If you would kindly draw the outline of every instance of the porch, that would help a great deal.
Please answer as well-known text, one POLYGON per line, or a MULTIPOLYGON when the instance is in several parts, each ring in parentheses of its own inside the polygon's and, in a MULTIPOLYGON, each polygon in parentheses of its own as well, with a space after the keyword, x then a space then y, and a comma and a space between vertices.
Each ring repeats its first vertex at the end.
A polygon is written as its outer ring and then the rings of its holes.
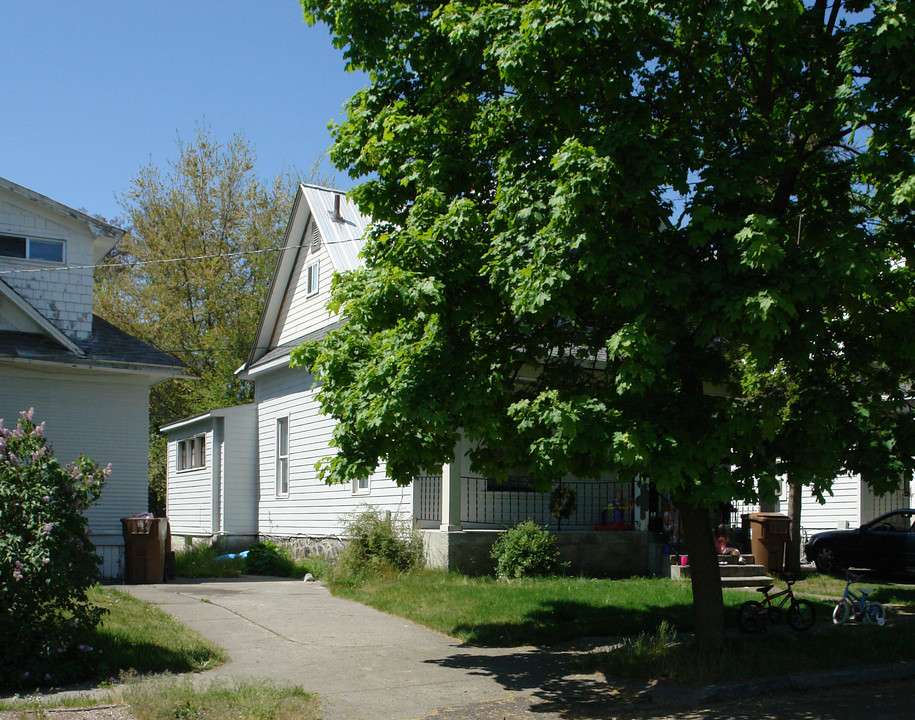
POLYGON ((635 482, 620 482, 613 479, 591 480, 565 479, 560 484, 574 493, 575 507, 568 517, 560 520, 551 513, 552 492, 537 492, 521 477, 502 484, 483 477, 465 475, 448 477, 447 466, 443 475, 428 475, 415 478, 413 484, 414 521, 423 534, 426 564, 431 567, 455 570, 474 575, 493 573, 494 563, 490 556, 492 545, 503 530, 529 519, 554 533, 560 552, 560 559, 572 573, 595 577, 644 575, 654 573, 662 552, 648 529, 647 497, 635 482))

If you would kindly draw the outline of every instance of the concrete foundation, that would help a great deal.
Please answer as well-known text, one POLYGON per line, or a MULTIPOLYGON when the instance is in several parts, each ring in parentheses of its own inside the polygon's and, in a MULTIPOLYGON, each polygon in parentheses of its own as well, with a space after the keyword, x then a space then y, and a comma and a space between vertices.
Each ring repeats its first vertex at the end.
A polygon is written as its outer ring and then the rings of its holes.
MULTIPOLYGON (((649 550, 650 533, 635 531, 570 531, 555 534, 560 551, 560 561, 568 564, 568 573, 592 577, 625 577, 652 574, 649 550)), ((501 530, 469 530, 450 532, 435 530, 422 530, 426 566, 434 568, 454 570, 471 575, 494 574, 495 564, 490 555, 492 546, 501 530)))
POLYGON ((339 556, 345 544, 345 540, 339 537, 328 536, 324 537, 292 537, 264 535, 260 535, 258 539, 261 543, 269 541, 288 550, 293 559, 298 560, 306 557, 317 556, 322 556, 332 561, 339 556))

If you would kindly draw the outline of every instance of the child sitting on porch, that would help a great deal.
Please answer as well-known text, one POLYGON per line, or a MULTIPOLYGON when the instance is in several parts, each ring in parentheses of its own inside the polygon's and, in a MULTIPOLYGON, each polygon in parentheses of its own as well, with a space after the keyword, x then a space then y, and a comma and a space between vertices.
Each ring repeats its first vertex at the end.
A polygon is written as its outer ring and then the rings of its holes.
POLYGON ((730 542, 727 525, 723 524, 719 524, 715 538, 716 549, 719 555, 725 555, 737 557, 739 564, 745 564, 745 560, 743 559, 739 550, 729 545, 730 542))

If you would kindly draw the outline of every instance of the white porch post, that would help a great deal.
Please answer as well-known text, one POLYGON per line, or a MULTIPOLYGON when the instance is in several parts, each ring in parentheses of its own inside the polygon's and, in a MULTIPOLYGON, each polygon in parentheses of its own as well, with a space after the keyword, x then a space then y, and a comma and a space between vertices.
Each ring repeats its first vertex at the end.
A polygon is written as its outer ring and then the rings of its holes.
POLYGON ((451 463, 442 466, 442 506, 440 530, 444 532, 458 531, 462 530, 461 521, 461 486, 465 460, 463 435, 461 435, 454 449, 454 457, 451 463))

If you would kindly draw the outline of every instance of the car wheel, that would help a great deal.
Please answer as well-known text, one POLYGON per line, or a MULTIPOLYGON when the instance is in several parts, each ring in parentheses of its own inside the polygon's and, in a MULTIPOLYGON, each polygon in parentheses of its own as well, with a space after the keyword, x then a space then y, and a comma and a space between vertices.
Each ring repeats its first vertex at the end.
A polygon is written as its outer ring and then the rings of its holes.
POLYGON ((787 620, 790 627, 796 631, 804 631, 812 627, 815 621, 815 617, 814 606, 806 600, 799 600, 790 606, 787 612, 787 620))
POLYGON ((824 574, 834 574, 840 569, 833 549, 827 545, 818 550, 814 560, 818 571, 824 574))

